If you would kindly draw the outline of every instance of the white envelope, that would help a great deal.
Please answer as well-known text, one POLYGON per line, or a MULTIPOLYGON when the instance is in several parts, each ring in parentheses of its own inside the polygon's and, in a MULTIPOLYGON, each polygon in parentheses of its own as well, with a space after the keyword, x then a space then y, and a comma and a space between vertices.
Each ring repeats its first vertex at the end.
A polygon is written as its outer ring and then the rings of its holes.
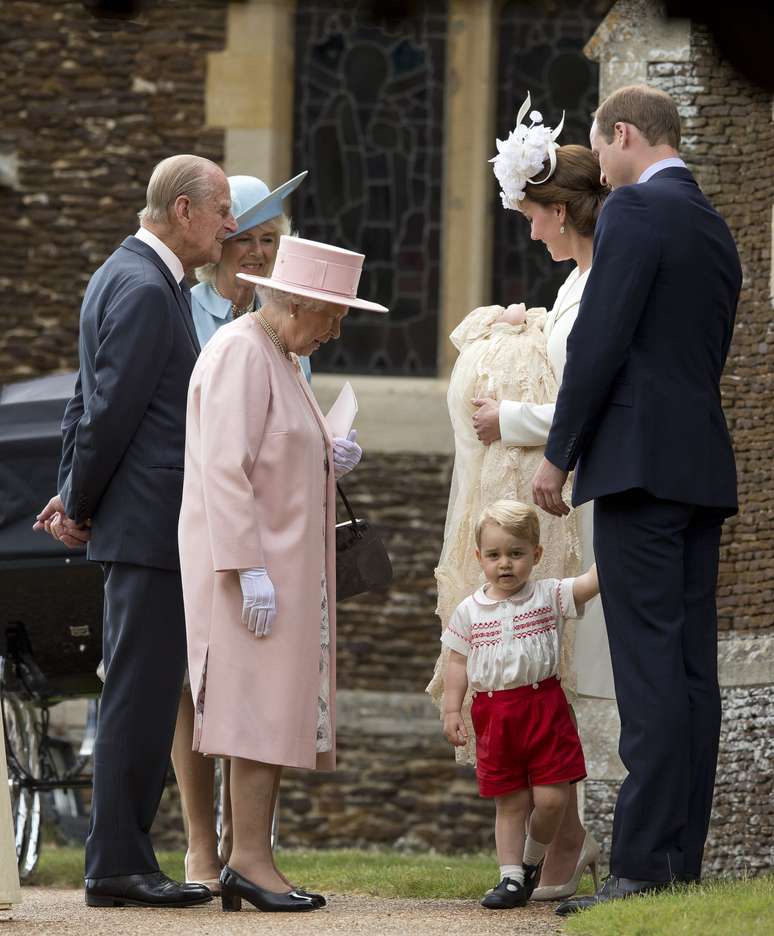
POLYGON ((327 414, 326 419, 332 436, 346 438, 351 430, 358 408, 357 401, 351 384, 346 382, 327 414))

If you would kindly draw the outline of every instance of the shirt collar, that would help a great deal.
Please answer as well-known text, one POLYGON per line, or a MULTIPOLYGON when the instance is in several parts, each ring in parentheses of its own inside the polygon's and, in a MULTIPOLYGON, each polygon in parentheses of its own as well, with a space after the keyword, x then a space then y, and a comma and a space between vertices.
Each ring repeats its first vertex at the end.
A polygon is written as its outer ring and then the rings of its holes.
POLYGON ((646 182, 657 173, 666 168, 688 168, 684 161, 677 157, 670 157, 658 161, 645 169, 638 180, 638 184, 646 182))
POLYGON ((184 276, 184 270, 181 262, 175 253, 159 238, 149 230, 142 226, 134 236, 143 242, 154 250, 169 270, 175 280, 178 285, 184 276))
POLYGON ((534 581, 530 580, 517 592, 504 599, 497 599, 489 597, 485 591, 485 585, 480 588, 474 593, 473 597, 476 602, 483 606, 493 606, 501 603, 508 602, 520 603, 531 598, 534 592, 535 585, 534 581))

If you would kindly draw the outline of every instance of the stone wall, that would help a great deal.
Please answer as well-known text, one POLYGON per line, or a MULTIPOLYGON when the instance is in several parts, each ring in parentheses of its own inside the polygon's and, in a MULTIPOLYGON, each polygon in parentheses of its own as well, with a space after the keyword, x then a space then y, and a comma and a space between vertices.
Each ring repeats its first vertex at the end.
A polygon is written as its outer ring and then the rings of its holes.
POLYGON ((721 629, 772 629, 771 601, 774 596, 774 465, 770 456, 774 442, 774 414, 770 402, 774 385, 771 368, 772 342, 771 256, 772 206, 774 202, 774 174, 769 170, 774 160, 774 130, 771 95, 755 87, 719 58, 707 28, 691 24, 691 60, 683 62, 656 62, 648 65, 648 82, 672 94, 677 99, 684 127, 682 154, 696 175, 702 189, 728 223, 735 238, 743 266, 744 280, 733 341, 722 382, 723 402, 736 452, 739 477, 740 514, 726 524, 723 538, 718 597, 721 629))
MULTIPOLYGON (((772 777, 772 765, 774 726, 774 703, 767 687, 725 689, 722 693, 723 717, 717 777, 710 829, 705 852, 704 873, 710 876, 720 874, 744 875, 769 871, 774 864, 774 781, 772 777)), ((618 783, 591 780, 586 786, 586 822, 601 845, 605 856, 609 855, 612 820, 618 783)))
POLYGON ((215 0, 173 0, 144 6, 145 12, 134 21, 93 18, 82 3, 50 0, 35 3, 6 0, 0 5, 0 218, 0 382, 76 367, 79 304, 89 276, 126 235, 137 230, 136 213, 144 206, 146 185, 155 162, 173 153, 192 152, 221 161, 223 132, 204 127, 204 89, 207 52, 223 47, 226 5, 215 0))
MULTIPOLYGON (((434 571, 441 549, 450 481, 451 459, 446 455, 409 453, 367 453, 358 468, 342 484, 356 514, 377 523, 393 563, 394 581, 385 595, 366 595, 343 602, 337 608, 338 647, 337 668, 339 687, 343 689, 400 692, 422 692, 432 675, 434 663, 440 650, 440 623, 434 613, 436 598, 434 571)), ((340 519, 346 518, 339 506, 340 519)))

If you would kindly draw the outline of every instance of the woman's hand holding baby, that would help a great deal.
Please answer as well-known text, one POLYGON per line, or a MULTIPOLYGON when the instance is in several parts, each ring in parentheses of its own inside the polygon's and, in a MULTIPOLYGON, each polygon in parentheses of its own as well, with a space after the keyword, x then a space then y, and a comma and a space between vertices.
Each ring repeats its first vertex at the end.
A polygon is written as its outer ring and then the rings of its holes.
POLYGON ((473 406, 477 408, 472 417, 473 426, 480 441, 487 445, 500 439, 501 437, 499 416, 500 402, 490 398, 477 398, 472 400, 473 406))

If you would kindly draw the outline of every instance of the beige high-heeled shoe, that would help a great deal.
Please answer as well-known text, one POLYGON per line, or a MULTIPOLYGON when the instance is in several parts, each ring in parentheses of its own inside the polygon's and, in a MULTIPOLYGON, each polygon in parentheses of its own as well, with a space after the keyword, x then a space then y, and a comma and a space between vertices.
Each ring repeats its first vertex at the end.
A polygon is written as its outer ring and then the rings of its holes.
POLYGON ((194 883, 203 885, 211 892, 214 897, 220 896, 221 892, 221 886, 219 878, 204 880, 193 880, 189 877, 188 868, 188 853, 187 851, 184 859, 185 881, 187 883, 194 883))
POLYGON ((601 851, 598 844, 589 831, 587 831, 575 870, 571 879, 564 884, 539 886, 534 890, 531 900, 545 901, 558 900, 570 897, 576 893, 581 876, 588 867, 593 875, 595 892, 599 888, 597 868, 601 851))

